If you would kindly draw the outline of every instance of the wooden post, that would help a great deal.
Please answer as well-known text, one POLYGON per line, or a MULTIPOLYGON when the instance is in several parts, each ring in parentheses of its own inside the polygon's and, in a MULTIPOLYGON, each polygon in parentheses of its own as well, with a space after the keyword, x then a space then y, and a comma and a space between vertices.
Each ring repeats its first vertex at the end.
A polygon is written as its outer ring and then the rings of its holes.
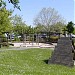
POLYGON ((37 33, 36 35, 36 45, 37 43, 37 33))
POLYGON ((32 44, 33 46, 34 38, 34 34, 32 34, 32 44))
POLYGON ((23 34, 23 41, 25 44, 26 46, 26 34, 23 34))
POLYGON ((29 35, 29 45, 30 43, 30 33, 29 35))
POLYGON ((38 46, 39 44, 39 33, 38 35, 38 46))

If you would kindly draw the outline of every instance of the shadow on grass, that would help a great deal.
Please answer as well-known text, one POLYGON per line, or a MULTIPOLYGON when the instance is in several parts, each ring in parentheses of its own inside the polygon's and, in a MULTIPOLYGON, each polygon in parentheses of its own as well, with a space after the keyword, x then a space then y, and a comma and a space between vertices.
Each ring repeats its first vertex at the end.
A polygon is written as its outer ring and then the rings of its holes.
POLYGON ((43 60, 47 65, 48 63, 48 61, 49 59, 45 60, 43 60))

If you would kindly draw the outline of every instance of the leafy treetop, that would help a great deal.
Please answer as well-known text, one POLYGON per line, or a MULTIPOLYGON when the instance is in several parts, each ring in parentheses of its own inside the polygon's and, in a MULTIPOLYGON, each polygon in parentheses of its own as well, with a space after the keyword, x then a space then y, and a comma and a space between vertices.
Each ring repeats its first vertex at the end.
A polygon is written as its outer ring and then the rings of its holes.
MULTIPOLYGON (((20 6, 17 4, 19 4, 19 0, 8 0, 8 2, 14 5, 14 9, 15 7, 20 10, 20 6)), ((6 2, 4 0, 0 0, 0 7, 4 6, 5 7, 6 6, 6 2)))
POLYGON ((74 25, 72 21, 70 23, 69 21, 66 27, 68 32, 69 33, 73 33, 74 29, 74 25))

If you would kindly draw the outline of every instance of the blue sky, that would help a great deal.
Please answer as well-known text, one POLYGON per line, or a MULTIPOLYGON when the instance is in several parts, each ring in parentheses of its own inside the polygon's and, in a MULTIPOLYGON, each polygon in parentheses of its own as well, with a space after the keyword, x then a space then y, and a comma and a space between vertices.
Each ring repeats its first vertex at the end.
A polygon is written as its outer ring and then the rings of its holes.
MULTIPOLYGON (((21 11, 20 11, 17 9, 15 9, 13 15, 17 14, 22 16, 23 20, 26 21, 27 26, 28 25, 33 25, 33 21, 36 16, 41 10, 43 7, 49 8, 47 7, 55 8, 56 12, 57 10, 59 14, 66 19, 67 23, 69 21, 73 21, 75 23, 74 17, 75 17, 74 13, 75 11, 74 9, 75 5, 74 6, 75 0, 20 0, 20 4, 19 4, 21 8, 21 11)), ((8 4, 7 7, 8 9, 12 8, 13 9, 12 5, 8 4)))

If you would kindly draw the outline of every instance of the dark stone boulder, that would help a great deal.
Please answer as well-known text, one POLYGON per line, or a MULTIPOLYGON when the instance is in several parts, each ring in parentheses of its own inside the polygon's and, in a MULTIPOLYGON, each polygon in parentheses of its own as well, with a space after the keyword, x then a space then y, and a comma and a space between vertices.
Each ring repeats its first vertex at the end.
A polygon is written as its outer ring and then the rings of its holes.
POLYGON ((74 51, 74 49, 72 45, 72 39, 71 41, 69 37, 62 37, 58 40, 57 45, 54 50, 54 52, 53 52, 51 57, 48 61, 48 64, 58 64, 67 66, 71 67, 74 66, 73 55, 72 51, 74 51))

